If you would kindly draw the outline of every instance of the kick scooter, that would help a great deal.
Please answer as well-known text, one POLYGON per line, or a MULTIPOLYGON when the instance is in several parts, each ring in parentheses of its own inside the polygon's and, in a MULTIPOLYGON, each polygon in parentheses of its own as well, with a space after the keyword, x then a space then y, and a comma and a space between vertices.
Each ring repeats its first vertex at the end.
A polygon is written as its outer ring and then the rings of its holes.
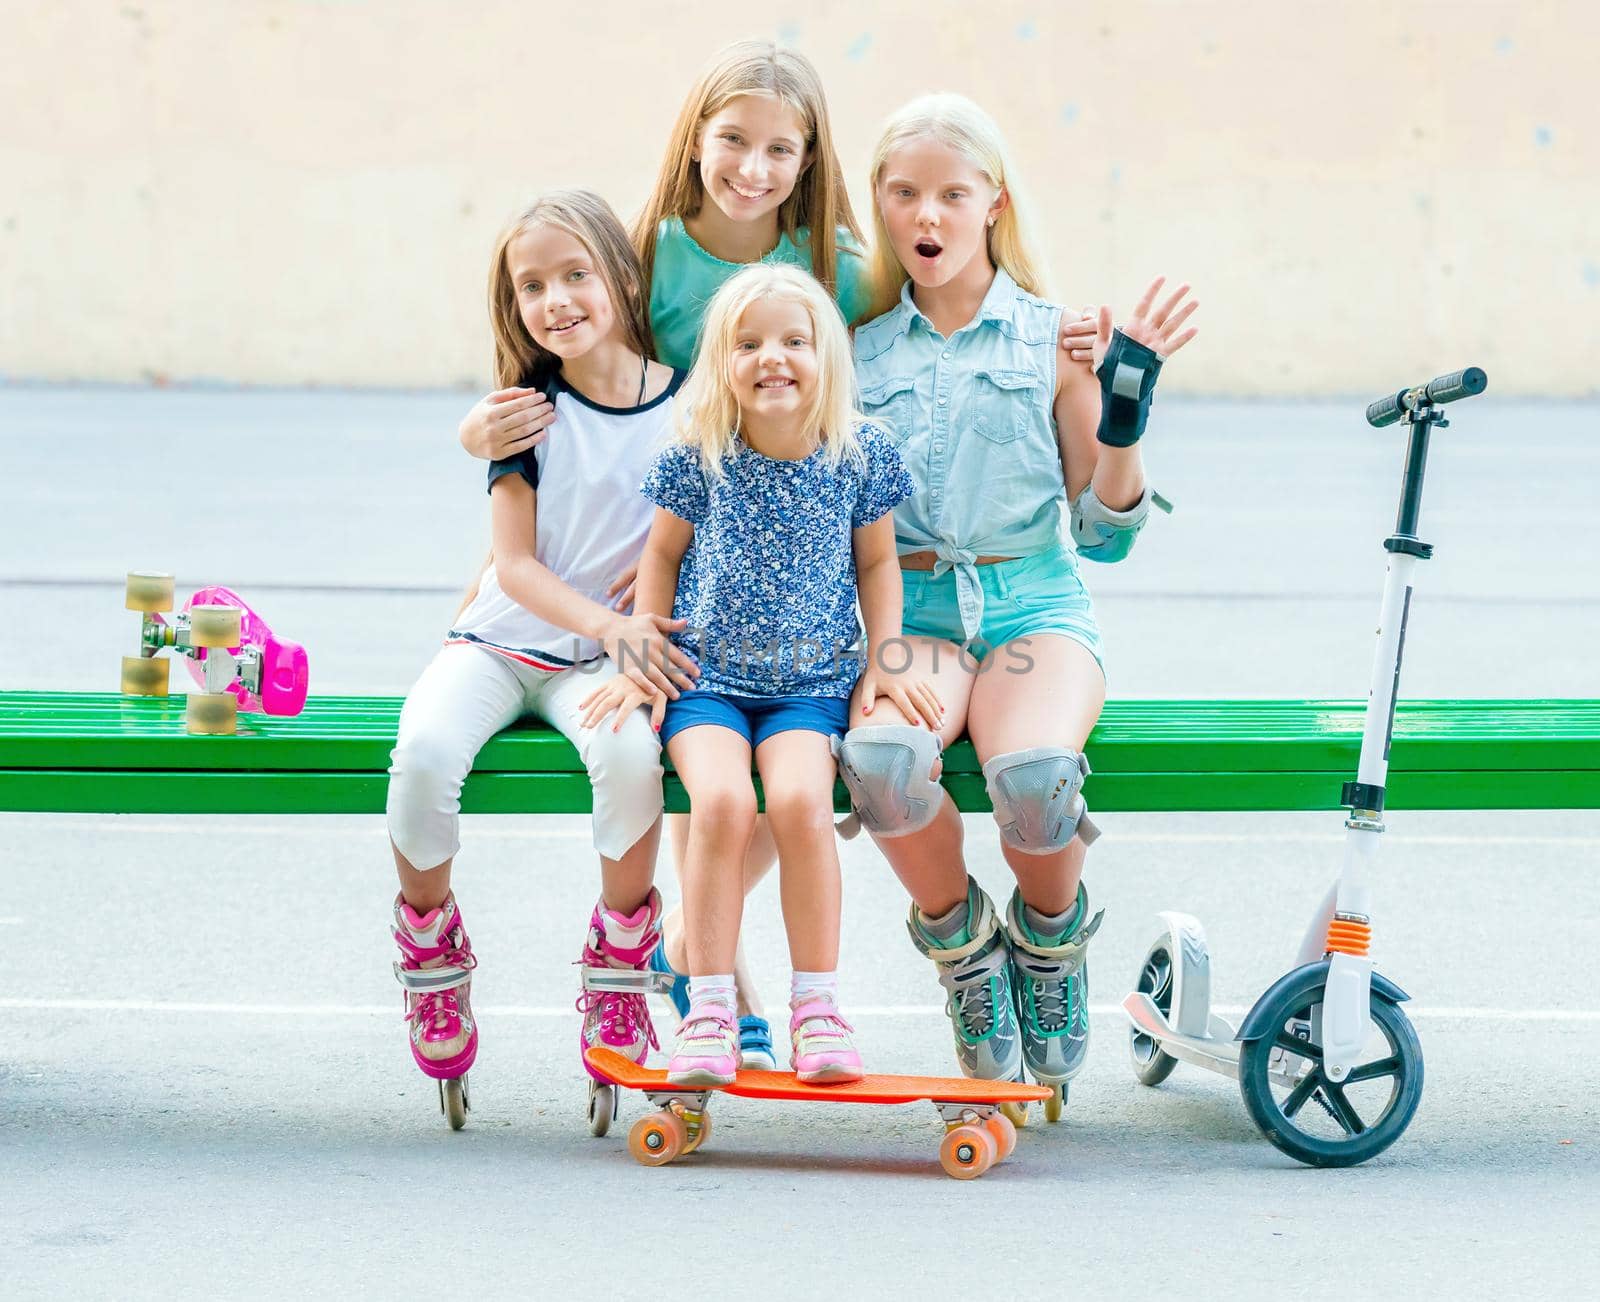
POLYGON ((1367 420, 1374 428, 1404 422, 1409 434, 1397 527, 1383 545, 1389 556, 1356 781, 1344 784, 1340 803, 1348 808, 1341 874, 1318 909, 1300 947, 1296 966, 1258 998, 1237 1031, 1210 1010, 1210 957, 1203 928, 1193 916, 1176 912, 1161 913, 1162 929, 1147 951, 1135 991, 1124 1000, 1134 1072, 1141 1083, 1154 1086, 1166 1078, 1180 1059, 1236 1078, 1251 1119, 1277 1148, 1309 1166, 1350 1166, 1379 1154, 1405 1131, 1420 1101, 1424 1075, 1421 1045, 1400 1005, 1409 996, 1373 968, 1369 953, 1372 925, 1372 882, 1376 867, 1395 706, 1415 569, 1433 550, 1416 535, 1430 434, 1447 426, 1443 405, 1484 392, 1486 373, 1472 367, 1368 405, 1367 420))

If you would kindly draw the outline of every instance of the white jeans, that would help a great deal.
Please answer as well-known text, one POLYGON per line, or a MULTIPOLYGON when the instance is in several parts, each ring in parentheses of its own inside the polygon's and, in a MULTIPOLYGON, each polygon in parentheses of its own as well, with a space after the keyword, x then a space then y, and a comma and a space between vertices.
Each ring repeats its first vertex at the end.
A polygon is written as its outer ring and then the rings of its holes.
POLYGON ((538 715, 573 741, 588 771, 593 791, 593 845, 601 857, 619 859, 655 823, 663 808, 660 742, 641 706, 613 733, 614 715, 592 730, 581 727, 578 702, 618 672, 607 658, 555 672, 530 667, 478 646, 460 643, 442 648, 407 696, 399 721, 397 743, 392 753, 387 802, 388 832, 399 852, 419 871, 439 866, 459 851, 460 789, 484 743, 527 713, 538 715))

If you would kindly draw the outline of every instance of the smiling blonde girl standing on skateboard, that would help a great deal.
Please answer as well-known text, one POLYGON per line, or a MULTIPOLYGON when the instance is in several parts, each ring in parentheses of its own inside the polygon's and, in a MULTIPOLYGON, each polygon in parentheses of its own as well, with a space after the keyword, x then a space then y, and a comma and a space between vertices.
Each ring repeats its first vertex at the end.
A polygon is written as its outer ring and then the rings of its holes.
POLYGON ((1046 1114, 1057 1116, 1068 1082, 1082 1066, 1088 1038, 1086 949, 1099 923, 1080 880, 1087 843, 1095 836, 1078 789, 1090 769, 1081 751, 1105 700, 1101 639, 1079 558, 1117 562, 1131 549, 1151 502, 1138 445, 1162 362, 1194 336, 1184 285, 1157 303, 1161 282, 1153 282, 1130 320, 1113 333, 1109 307, 1098 310, 1092 369, 1073 363, 1073 313, 1046 302, 1004 143, 992 119, 959 95, 934 95, 915 101, 890 118, 871 165, 880 315, 856 331, 856 372, 866 412, 890 426, 918 493, 894 513, 906 621, 915 670, 931 677, 950 708, 936 737, 904 723, 895 704, 854 712, 839 765, 859 814, 912 898, 909 926, 914 946, 937 964, 962 1070, 969 1076, 1009 1081, 1026 1069, 1056 1092, 1046 1114), (940 749, 965 731, 978 751, 1015 888, 1003 915, 965 871, 961 817, 935 780, 940 749), (1064 508, 1075 548, 1061 537, 1064 508))
MULTIPOLYGON (((685 369, 693 361, 707 305, 720 286, 743 267, 755 263, 795 265, 811 272, 836 300, 847 323, 860 319, 869 307, 868 265, 835 148, 826 99, 817 70, 803 54, 762 41, 743 41, 719 50, 691 89, 675 121, 652 194, 634 225, 632 237, 641 260, 658 360, 685 369)), ((461 444, 476 457, 488 459, 519 454, 560 433, 557 396, 518 380, 476 403, 460 426, 461 444)), ((737 959, 743 1065, 755 1069, 774 1067, 771 1033, 740 950, 737 959)), ((664 919, 664 937, 654 962, 657 970, 676 978, 671 995, 681 1014, 687 1007, 681 916, 676 910, 664 919)), ((758 819, 746 867, 747 891, 771 868, 775 852, 763 818, 758 819)), ((671 814, 667 819, 677 862, 682 864, 687 836, 687 819, 671 814)))
MULTIPOLYGON (((834 742, 846 729, 851 691, 888 695, 908 717, 937 722, 941 706, 927 684, 858 661, 857 597, 874 650, 900 635, 900 594, 890 511, 913 490, 888 439, 853 408, 849 339, 843 319, 820 285, 797 268, 761 267, 741 271, 720 290, 708 310, 701 352, 682 392, 678 442, 661 454, 642 490, 658 507, 640 564, 637 609, 689 621, 674 640, 695 649, 702 673, 696 688, 671 700, 655 693, 651 707, 691 803, 686 852, 680 869, 691 997, 667 1070, 673 1084, 728 1084, 740 1065, 733 968, 743 906, 742 866, 758 813, 750 772, 752 754, 762 780, 768 824, 779 852, 781 900, 794 972, 791 994, 791 1064, 803 1082, 859 1079, 863 1067, 836 999, 841 887, 833 826, 834 742)), ((601 692, 598 707, 631 709, 648 689, 617 680, 601 692)))
MULTIPOLYGON (((655 363, 641 271, 623 226, 601 198, 584 190, 547 194, 509 225, 494 248, 489 293, 499 383, 533 385, 561 396, 565 434, 559 441, 491 462, 488 473, 493 535, 492 561, 440 650, 405 700, 391 770, 386 815, 400 884, 393 929, 414 1059, 423 1073, 438 1080, 453 1127, 465 1118, 464 1080, 479 1046, 469 995, 475 959, 450 883, 459 837, 460 788, 484 742, 525 714, 537 715, 565 734, 579 750, 594 789, 593 843, 600 860, 602 889, 579 962, 587 966, 644 969, 658 942, 661 903, 652 885, 662 809, 660 743, 644 710, 624 710, 605 728, 585 727, 580 703, 598 684, 624 675, 656 691, 673 693, 692 682, 693 663, 666 638, 679 624, 664 616, 620 614, 607 600, 619 577, 636 563, 652 515, 638 485, 670 434, 674 400, 684 373, 655 363)), ((580 1048, 602 1044, 641 1062, 655 1039, 643 994, 584 993, 580 1048)))

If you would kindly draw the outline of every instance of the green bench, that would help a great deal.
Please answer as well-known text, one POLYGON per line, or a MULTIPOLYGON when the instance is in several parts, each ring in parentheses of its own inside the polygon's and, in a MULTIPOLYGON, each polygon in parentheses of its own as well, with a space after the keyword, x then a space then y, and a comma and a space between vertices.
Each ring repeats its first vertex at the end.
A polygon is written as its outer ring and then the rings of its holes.
MULTIPOLYGON (((381 814, 400 700, 392 697, 313 697, 294 719, 241 714, 236 737, 187 736, 182 698, 129 698, 111 693, 0 692, 0 810, 102 813, 381 814)), ((1110 702, 1086 747, 1095 770, 1085 790, 1093 810, 1330 810, 1340 808, 1341 788, 1355 773, 1365 703, 1348 701, 1153 700, 1110 702)), ((1600 808, 1600 700, 1401 701, 1396 713, 1387 800, 1388 809, 1600 808)), ((590 785, 571 744, 548 728, 532 723, 511 728, 484 747, 462 795, 468 813, 578 813, 590 810, 590 785)), ((963 811, 989 810, 983 779, 970 745, 962 741, 947 753, 943 782, 963 811)), ((667 808, 687 809, 686 795, 668 770, 667 808)), ((842 784, 836 793, 840 810, 847 808, 842 784)))

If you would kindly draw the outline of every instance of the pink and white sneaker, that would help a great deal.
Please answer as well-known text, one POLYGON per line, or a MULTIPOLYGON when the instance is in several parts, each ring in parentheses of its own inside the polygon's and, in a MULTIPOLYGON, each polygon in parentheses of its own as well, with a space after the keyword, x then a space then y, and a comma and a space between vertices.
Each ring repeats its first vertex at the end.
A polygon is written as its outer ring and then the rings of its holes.
POLYGON ((678 1028, 674 1049, 667 1068, 667 1081, 674 1085, 697 1086, 727 1085, 733 1082, 739 1068, 740 1056, 738 1021, 735 1009, 715 1000, 692 1004, 678 1028))
MULTIPOLYGON (((591 917, 588 935, 579 962, 582 967, 648 972, 652 953, 660 940, 661 898, 653 888, 645 903, 631 915, 624 916, 597 903, 591 917)), ((575 1004, 584 1017, 580 1032, 580 1056, 588 1047, 607 1047, 642 1065, 650 1049, 659 1046, 642 986, 637 992, 583 990, 575 1004)), ((585 1064, 585 1069, 596 1082, 605 1080, 585 1064)))
POLYGON ((792 1011, 790 1025, 792 1044, 791 1066, 800 1082, 812 1084, 842 1083, 860 1080, 865 1074, 861 1058, 850 1038, 853 1027, 846 1022, 832 1002, 824 998, 815 998, 796 1006, 792 1011))
POLYGON ((471 977, 476 961, 452 893, 441 906, 421 916, 400 896, 395 900, 393 936, 402 954, 394 966, 395 976, 404 989, 405 1018, 410 1025, 409 1040, 415 1062, 424 1074, 439 1081, 464 1077, 474 1063, 478 1045, 478 1032, 470 1004, 471 977))

